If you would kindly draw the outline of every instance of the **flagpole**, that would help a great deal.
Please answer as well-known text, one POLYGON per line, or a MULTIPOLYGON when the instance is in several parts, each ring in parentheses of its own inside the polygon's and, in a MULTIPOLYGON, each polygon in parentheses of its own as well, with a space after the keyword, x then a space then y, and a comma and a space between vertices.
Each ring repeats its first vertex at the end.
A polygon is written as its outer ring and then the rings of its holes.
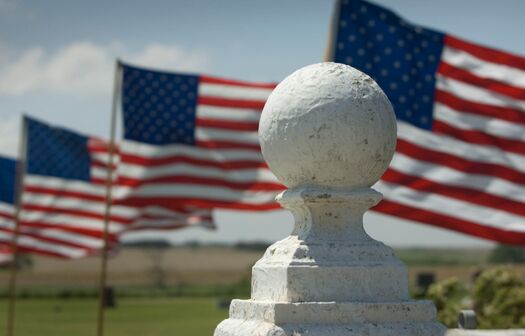
POLYGON ((11 243, 11 249, 13 257, 10 268, 9 287, 9 298, 7 319, 6 328, 6 336, 13 336, 15 316, 16 290, 18 251, 18 243, 20 222, 21 202, 22 198, 25 173, 26 149, 26 133, 27 129, 25 116, 23 114, 22 119, 20 134, 18 159, 16 164, 15 191, 15 202, 14 225, 14 230, 11 243))
POLYGON ((108 240, 109 242, 109 226, 111 210, 112 197, 111 192, 112 188, 113 170, 113 165, 116 143, 115 144, 116 130, 116 125, 118 101, 118 97, 120 93, 120 87, 122 71, 121 61, 117 59, 115 68, 111 115, 109 154, 106 181, 106 197, 103 233, 103 245, 101 259, 101 266, 99 290, 98 322, 97 325, 97 336, 103 336, 104 332, 105 301, 106 297, 105 290, 107 278, 108 240))
POLYGON ((324 62, 330 62, 334 60, 335 48, 336 48, 335 41, 337 37, 336 34, 339 22, 340 13, 341 5, 341 0, 335 0, 335 6, 331 21, 330 28, 328 34, 327 42, 325 48, 323 58, 324 62))

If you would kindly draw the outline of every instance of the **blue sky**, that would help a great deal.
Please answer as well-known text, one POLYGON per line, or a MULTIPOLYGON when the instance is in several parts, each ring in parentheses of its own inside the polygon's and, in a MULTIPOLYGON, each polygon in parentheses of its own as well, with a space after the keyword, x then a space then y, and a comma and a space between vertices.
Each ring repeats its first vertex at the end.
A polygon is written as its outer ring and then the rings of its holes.
MULTIPOLYGON (((325 0, 256 0, 102 1, 58 0, 36 1, 0 0, 0 154, 15 155, 17 146, 19 117, 22 112, 88 133, 103 136, 108 135, 113 65, 116 57, 142 65, 177 71, 198 72, 254 81, 278 81, 302 66, 322 61, 334 2, 325 0)), ((412 22, 443 31, 480 43, 525 55, 525 46, 523 42, 525 2, 520 0, 480 1, 470 0, 379 0, 375 2, 386 6, 412 22)), ((175 241, 186 240, 226 241, 266 239, 271 241, 285 236, 291 231, 291 216, 283 212, 263 214, 234 213, 221 211, 217 213, 219 231, 214 233, 193 229, 172 233, 175 241)), ((393 245, 482 245, 486 242, 446 231, 413 224, 378 215, 367 215, 367 228, 374 237, 393 245)))

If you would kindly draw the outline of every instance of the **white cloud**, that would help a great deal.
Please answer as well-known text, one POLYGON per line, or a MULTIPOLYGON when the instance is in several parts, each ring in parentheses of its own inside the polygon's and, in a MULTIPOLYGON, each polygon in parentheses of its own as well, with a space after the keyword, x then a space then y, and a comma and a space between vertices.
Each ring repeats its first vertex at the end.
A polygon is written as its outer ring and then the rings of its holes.
POLYGON ((205 71, 209 64, 208 57, 202 53, 194 53, 190 54, 175 46, 165 45, 154 43, 149 45, 142 51, 136 55, 129 58, 129 61, 138 65, 146 65, 154 68, 179 70, 187 72, 198 72, 205 71))
POLYGON ((2 121, 0 124, 0 155, 12 157, 17 157, 18 149, 19 136, 19 132, 21 125, 21 117, 18 113, 10 116, 2 117, 2 121))
POLYGON ((114 61, 117 56, 121 56, 125 61, 150 67, 182 71, 204 71, 208 68, 209 62, 207 56, 200 52, 189 52, 177 46, 153 43, 136 52, 130 52, 108 45, 101 45, 89 42, 75 42, 52 53, 38 47, 32 48, 11 56, 0 58, 0 94, 9 95, 19 95, 34 92, 95 94, 110 92, 113 74, 114 61))

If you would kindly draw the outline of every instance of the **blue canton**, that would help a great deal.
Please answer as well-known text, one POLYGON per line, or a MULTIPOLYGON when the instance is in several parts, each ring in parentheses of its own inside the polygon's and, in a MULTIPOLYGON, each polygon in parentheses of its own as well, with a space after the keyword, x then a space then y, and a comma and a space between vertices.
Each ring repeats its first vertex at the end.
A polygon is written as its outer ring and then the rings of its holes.
POLYGON ((174 74, 142 69, 125 65, 123 71, 122 104, 124 128, 124 138, 155 145, 178 144, 194 145, 195 141, 195 124, 199 77, 194 75, 174 74))
POLYGON ((30 118, 26 118, 27 146, 27 174, 57 177, 61 178, 88 181, 90 180, 90 172, 91 160, 87 145, 88 138, 71 131, 65 129, 53 127, 30 118))
POLYGON ((432 123, 433 100, 435 87, 435 76, 443 48, 443 34, 417 26, 408 23, 390 11, 364 1, 356 0, 343 0, 340 10, 334 55, 334 61, 348 64, 370 75, 386 93, 393 105, 397 118, 424 129, 431 129, 432 123))
POLYGON ((3 157, 0 157, 0 201, 5 203, 14 204, 15 192, 16 168, 16 161, 14 160, 3 157))

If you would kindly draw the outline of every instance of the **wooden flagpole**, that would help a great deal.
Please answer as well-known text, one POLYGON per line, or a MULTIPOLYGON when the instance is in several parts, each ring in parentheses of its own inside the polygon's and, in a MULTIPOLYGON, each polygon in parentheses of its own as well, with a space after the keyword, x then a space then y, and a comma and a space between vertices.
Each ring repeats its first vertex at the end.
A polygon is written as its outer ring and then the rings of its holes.
POLYGON ((21 204, 22 204, 23 184, 25 175, 26 157, 26 135, 27 129, 25 116, 22 116, 22 120, 20 134, 19 150, 18 159, 16 164, 15 181, 15 202, 14 225, 14 230, 11 243, 11 249, 13 257, 10 268, 9 287, 9 295, 8 310, 6 328, 6 336, 13 336, 14 330, 15 310, 17 283, 17 272, 18 250, 18 242, 20 222, 21 204))
POLYGON ((107 279, 107 261, 108 257, 109 225, 111 214, 112 193, 111 195, 113 176, 113 165, 116 143, 115 144, 116 130, 116 125, 117 113, 122 75, 122 68, 120 60, 117 59, 115 68, 113 92, 110 129, 110 135, 109 154, 106 181, 106 200, 104 217, 103 238, 103 245, 101 259, 101 267, 99 289, 99 302, 98 311, 97 336, 103 336, 104 332, 105 308, 106 291, 105 290, 107 279))
POLYGON ((335 47, 336 49, 335 41, 337 37, 341 5, 341 0, 335 0, 335 6, 329 30, 328 35, 326 46, 324 52, 323 60, 326 62, 330 62, 334 60, 335 54, 335 47))

